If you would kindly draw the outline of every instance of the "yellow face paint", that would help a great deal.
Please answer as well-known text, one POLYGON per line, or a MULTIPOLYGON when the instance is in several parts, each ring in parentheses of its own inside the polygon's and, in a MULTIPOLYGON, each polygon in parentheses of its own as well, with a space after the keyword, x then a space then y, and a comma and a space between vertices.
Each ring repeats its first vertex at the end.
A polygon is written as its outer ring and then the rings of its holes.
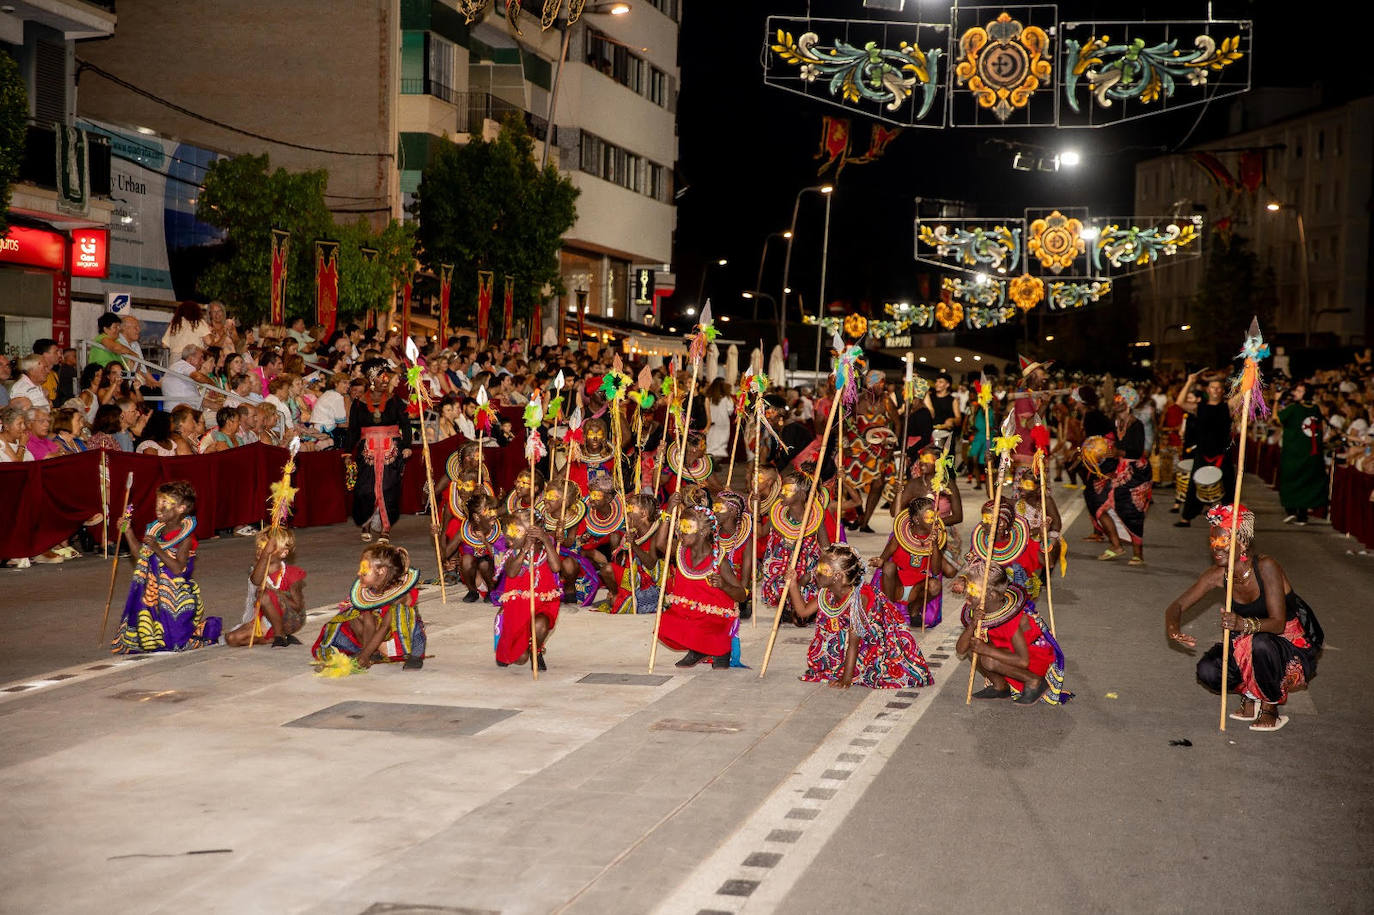
POLYGON ((937 517, 935 511, 928 509, 919 514, 919 519, 923 525, 932 526, 935 522, 937 517))
POLYGON ((1032 478, 1026 477, 1021 482, 1021 486, 1022 490, 1028 492, 1032 491, 1037 487, 1035 482, 1032 478))
POLYGON ((371 570, 370 562, 366 559, 361 559, 358 571, 358 578, 362 579, 368 576, 371 570))
POLYGON ((507 537, 512 540, 522 540, 525 534, 525 528, 518 524, 512 523, 507 525, 505 532, 507 537))
POLYGON ((1231 541, 1230 532, 1222 532, 1209 538, 1210 545, 1213 550, 1229 550, 1231 541))
POLYGON ((699 523, 696 518, 687 517, 680 519, 678 527, 679 533, 685 536, 690 536, 695 534, 699 531, 700 527, 699 523))
POLYGON ((718 501, 713 502, 711 507, 713 512, 718 515, 728 512, 728 507, 725 503, 718 501))
POLYGON ((799 488, 795 482, 784 483, 781 489, 781 495, 788 500, 795 496, 799 488))
POLYGON ((990 512, 983 512, 981 515, 981 519, 982 523, 987 524, 991 524, 992 516, 990 512))
POLYGON ((966 592, 968 596, 976 599, 981 595, 981 586, 970 580, 968 580, 966 588, 966 592))
POLYGON ((827 562, 821 561, 816 568, 816 574, 817 578, 827 578, 831 576, 834 571, 832 566, 827 562))
POLYGON ((481 517, 488 519, 494 519, 498 516, 498 512, 494 509, 488 509, 481 512, 481 517))

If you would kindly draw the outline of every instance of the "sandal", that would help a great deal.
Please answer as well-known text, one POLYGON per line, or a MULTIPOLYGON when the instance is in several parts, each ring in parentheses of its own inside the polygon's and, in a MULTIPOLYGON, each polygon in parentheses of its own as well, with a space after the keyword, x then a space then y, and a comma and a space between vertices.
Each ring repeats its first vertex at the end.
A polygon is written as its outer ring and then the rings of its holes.
POLYGON ((361 533, 361 540, 366 543, 371 542, 373 538, 372 534, 370 530, 364 529, 361 533))
POLYGON ((1142 557, 1134 556, 1129 560, 1128 565, 1133 566, 1144 566, 1146 563, 1142 557))
POLYGON ((1269 732, 1277 731, 1283 728, 1289 722, 1289 716, 1284 716, 1279 714, 1277 708, 1267 710, 1261 708, 1255 723, 1250 725, 1250 730, 1254 731, 1269 732), (1266 715, 1275 721, 1272 727, 1264 726, 1260 726, 1260 722, 1266 715))
POLYGON ((1097 557, 1098 560, 1103 561, 1111 561, 1123 555, 1124 551, 1117 551, 1109 548, 1097 557))
POLYGON ((1259 702, 1247 696, 1244 696, 1240 708, 1228 716, 1230 719, 1245 722, 1253 722, 1259 717, 1259 702), (1250 710, 1247 714, 1247 706, 1250 710))

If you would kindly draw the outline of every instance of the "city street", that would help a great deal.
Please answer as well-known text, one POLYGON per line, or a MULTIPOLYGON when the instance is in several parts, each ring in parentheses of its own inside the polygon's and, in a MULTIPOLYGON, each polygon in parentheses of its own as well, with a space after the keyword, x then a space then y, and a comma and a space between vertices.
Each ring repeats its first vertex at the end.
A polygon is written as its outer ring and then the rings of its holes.
MULTIPOLYGON (((1324 523, 1286 528, 1273 492, 1250 476, 1244 500, 1258 511, 1256 548, 1279 559, 1326 629, 1326 650, 1310 690, 1292 695, 1283 732, 1257 734, 1238 721, 1218 732, 1218 698, 1194 682, 1195 658, 1165 642, 1162 610, 1207 564, 1205 524, 1179 531, 1161 501, 1150 510, 1145 569, 1096 562, 1079 493, 1058 490, 1071 548, 1067 579, 1054 579, 1054 610, 1074 700, 1063 708, 963 702, 968 668, 952 655, 959 598, 946 593, 944 622, 921 642, 936 684, 915 692, 841 691, 798 681, 812 630, 783 627, 766 678, 757 677, 771 616, 740 625, 744 670, 676 669, 667 650, 647 674, 652 617, 610 617, 565 607, 541 678, 492 663, 492 609, 427 589, 421 600, 432 656, 418 673, 387 665, 341 681, 313 676, 307 648, 357 568, 357 532, 346 525, 300 532, 300 563, 308 572, 305 647, 206 650, 136 659, 111 656, 96 643, 109 565, 92 560, 3 574, 11 621, 0 662, 1 911, 19 913, 152 912, 413 913, 965 911, 1364 911, 1374 896, 1374 845, 1365 826, 1374 816, 1374 743, 1354 634, 1370 603, 1374 565, 1324 523)), ((251 540, 202 542, 197 572, 210 612, 238 620, 251 540)), ((405 518, 397 533, 427 577, 434 566, 421 518, 405 518)), ((1184 626, 1205 648, 1215 637, 1217 595, 1184 626)), ((878 553, 885 534, 856 539, 864 556, 878 553)), ((112 617, 117 618, 129 576, 122 566, 112 617)))

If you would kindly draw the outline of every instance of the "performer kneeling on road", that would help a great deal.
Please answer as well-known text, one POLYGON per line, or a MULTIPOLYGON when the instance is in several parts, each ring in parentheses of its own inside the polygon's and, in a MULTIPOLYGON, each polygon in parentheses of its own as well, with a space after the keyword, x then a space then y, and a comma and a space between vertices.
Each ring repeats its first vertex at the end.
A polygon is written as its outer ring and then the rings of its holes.
MULTIPOLYGON (((724 557, 718 540, 716 518, 709 508, 682 504, 682 495, 675 493, 668 501, 669 511, 681 504, 676 543, 670 556, 666 598, 659 630, 659 641, 672 650, 687 652, 677 663, 677 667, 690 667, 708 659, 717 670, 731 667, 732 632, 739 615, 738 605, 749 597, 728 557, 724 557)), ((666 547, 667 530, 661 530, 660 537, 664 542, 660 549, 666 547)))
POLYGON ((243 623, 225 635, 226 645, 241 647, 270 642, 274 648, 302 644, 294 635, 306 622, 303 588, 306 572, 294 564, 296 544, 294 532, 287 527, 260 531, 256 538, 257 560, 251 572, 243 623))
MULTIPOLYGON (((1235 563, 1229 573, 1233 578, 1232 612, 1220 615, 1225 637, 1232 639, 1226 684, 1229 692, 1240 692, 1244 697, 1238 711, 1229 715, 1232 719, 1251 722, 1252 731, 1275 731, 1285 726, 1289 717, 1280 715, 1278 707, 1286 702, 1289 691, 1304 687, 1314 674, 1325 636, 1311 608, 1297 595, 1281 566, 1272 556, 1253 554, 1254 514, 1242 505, 1237 529, 1235 563)), ((1212 589, 1225 589, 1230 549, 1232 507, 1223 504, 1207 512, 1213 563, 1185 593, 1165 608, 1165 622, 1167 638, 1190 649, 1197 647, 1197 640, 1179 630, 1182 613, 1203 599, 1212 589)), ((1197 678, 1208 689, 1220 690, 1222 643, 1214 644, 1197 663, 1197 678)))
POLYGON ((427 641, 424 623, 417 609, 419 572, 410 568, 408 551, 387 543, 374 543, 363 549, 357 577, 350 590, 349 598, 338 605, 338 611, 323 627, 312 648, 312 657, 316 663, 331 666, 331 654, 350 657, 357 668, 364 669, 379 661, 404 661, 405 670, 420 669, 423 665, 427 641))
POLYGON ((961 616, 965 627, 956 646, 957 655, 966 655, 971 649, 977 651, 977 669, 990 683, 972 697, 982 699, 1004 699, 1020 693, 1015 702, 1021 705, 1031 705, 1041 699, 1054 706, 1067 702, 1073 694, 1063 689, 1064 655, 1048 627, 1034 611, 1035 605, 1020 587, 1012 583, 1003 567, 995 563, 987 570, 987 596, 985 605, 980 599, 984 570, 983 561, 975 560, 963 567, 953 586, 953 591, 968 595, 961 616), (979 607, 984 608, 981 620, 981 635, 975 631, 979 607))

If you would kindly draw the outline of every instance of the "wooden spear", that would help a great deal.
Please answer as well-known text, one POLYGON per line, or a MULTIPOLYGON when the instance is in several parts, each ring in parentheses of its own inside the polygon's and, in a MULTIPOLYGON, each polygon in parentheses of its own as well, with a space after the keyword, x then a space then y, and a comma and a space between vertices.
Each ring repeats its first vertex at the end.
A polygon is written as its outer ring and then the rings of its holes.
POLYGON ((742 383, 742 387, 735 412, 735 428, 733 433, 726 479, 724 488, 728 490, 732 479, 737 446, 740 438, 744 411, 744 404, 747 400, 747 388, 753 373, 752 366, 746 370, 742 383))
MULTIPOLYGON (((536 392, 526 407, 524 418, 527 429, 527 437, 525 449, 528 465, 530 520, 531 526, 536 525, 535 464, 538 453, 542 449, 539 428, 543 418, 542 406, 536 392)), ((533 556, 526 553, 528 576, 530 623, 531 628, 530 639, 531 648, 530 655, 532 678, 538 681, 538 668, 537 664, 538 648, 535 595, 536 583, 536 563, 533 556)), ((555 534, 555 552, 561 540, 562 532, 561 527, 555 534)), ((559 586, 559 571, 556 563, 553 570, 555 584, 559 586)))
POLYGON ((751 601, 752 605, 751 620, 751 628, 757 628, 758 610, 758 555, 759 495, 760 461, 763 407, 762 390, 755 390, 755 435, 753 483, 751 505, 752 522, 751 537, 751 601))
MULTIPOLYGON (((102 646, 105 642, 105 633, 112 602, 117 573, 119 545, 123 540, 132 516, 132 490, 133 474, 131 470, 126 477, 125 500, 126 504, 120 519, 111 570, 106 602, 102 619, 99 639, 102 646)), ((132 561, 137 562, 136 554, 132 561)))
MULTIPOLYGON (((975 617, 975 642, 983 636, 982 622, 986 611, 987 588, 990 570, 995 552, 996 535, 999 524, 1000 506, 1003 484, 1010 453, 1015 445, 1008 441, 1005 445, 999 444, 997 450, 999 458, 993 497, 993 509, 989 525, 987 555, 983 557, 984 565, 978 610, 975 617)), ((970 705, 977 666, 977 649, 970 649, 970 669, 965 703, 970 705)), ((1003 436, 1014 438, 1014 414, 1009 410, 1002 426, 1003 436)), ((992 456, 992 440, 990 435, 988 457, 992 456)), ((989 471, 992 466, 989 459, 989 471)), ((989 472, 990 481, 993 475, 989 472)))
POLYGON ((1046 488, 1048 484, 1046 469, 1045 452, 1037 450, 1035 460, 1039 467, 1042 539, 1042 547, 1044 555, 1046 590, 1046 596, 1051 634, 1057 638, 1055 624, 1052 594, 1052 565, 1051 554, 1048 537, 1048 522, 1046 488))

